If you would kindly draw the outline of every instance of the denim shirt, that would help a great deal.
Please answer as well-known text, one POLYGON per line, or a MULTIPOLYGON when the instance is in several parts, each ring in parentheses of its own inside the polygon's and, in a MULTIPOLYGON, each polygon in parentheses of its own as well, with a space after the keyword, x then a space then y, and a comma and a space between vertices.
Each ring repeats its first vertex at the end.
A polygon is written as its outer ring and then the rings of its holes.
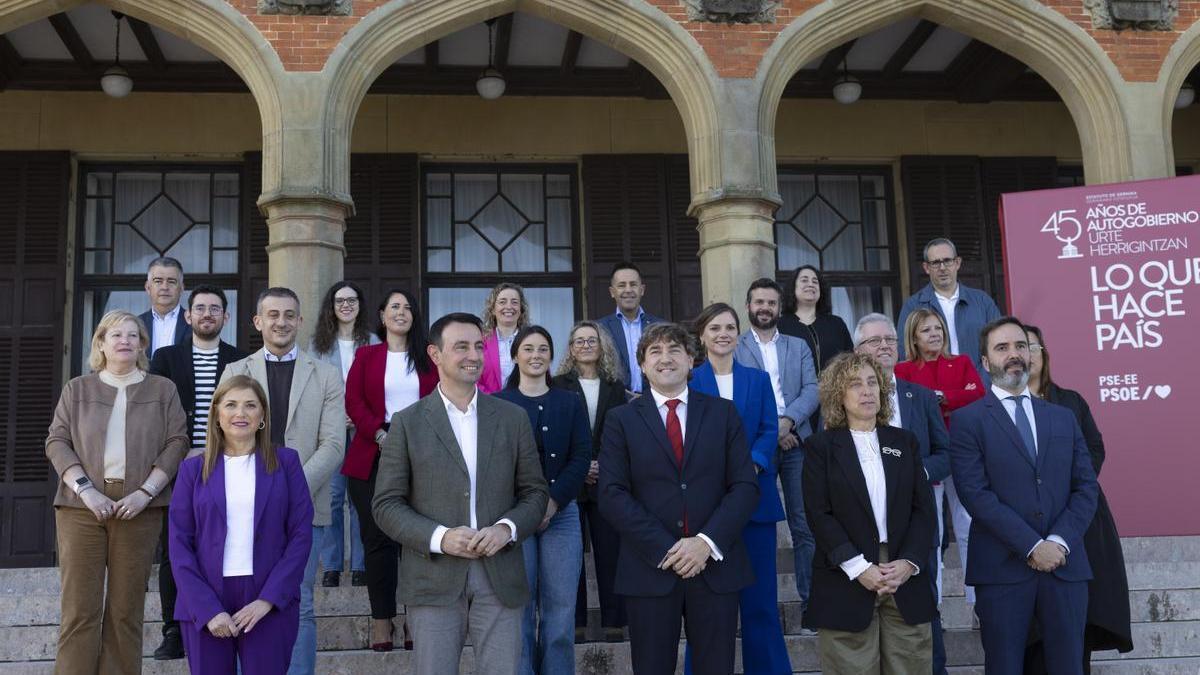
MULTIPOLYGON (((990 381, 988 375, 981 365, 979 346, 979 335, 982 328, 991 321, 1000 318, 1001 314, 994 300, 983 291, 966 286, 960 282, 958 285, 959 297, 955 312, 955 326, 960 352, 969 357, 986 384, 990 381)), ((905 302, 898 317, 897 332, 903 335, 908 315, 920 308, 930 309, 946 320, 931 284, 928 284, 905 302)), ((905 360, 904 345, 902 339, 898 344, 898 360, 905 360)))

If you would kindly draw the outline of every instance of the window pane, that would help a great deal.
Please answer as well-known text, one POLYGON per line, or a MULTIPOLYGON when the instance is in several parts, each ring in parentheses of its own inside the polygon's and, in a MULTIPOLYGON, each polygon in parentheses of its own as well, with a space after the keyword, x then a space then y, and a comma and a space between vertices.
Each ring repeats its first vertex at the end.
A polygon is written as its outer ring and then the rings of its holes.
POLYGON ((490 287, 470 287, 466 288, 429 288, 429 305, 427 315, 430 324, 438 318, 453 312, 465 312, 478 316, 481 312, 485 301, 490 291, 490 287))
POLYGON ((498 261, 496 252, 483 238, 468 225, 458 224, 456 228, 455 269, 459 272, 493 272, 498 271, 498 261))
POLYGON ((827 270, 852 271, 862 271, 864 268, 861 226, 857 224, 851 224, 826 247, 822 255, 822 269, 827 270))
POLYGON ((219 173, 214 176, 214 196, 238 197, 240 193, 240 176, 235 173, 219 173))
POLYGON ((571 246, 571 201, 563 199, 551 199, 548 205, 548 246, 571 246))
POLYGON ((840 216, 822 199, 818 198, 813 201, 792 221, 793 225, 809 239, 815 247, 822 248, 828 247, 847 221, 840 216))
POLYGON ((819 178, 820 193, 845 220, 860 221, 860 211, 858 181, 858 175, 824 175, 819 178))
POLYGON ((426 202, 427 244, 431 246, 451 246, 451 200, 438 198, 436 199, 430 198, 426 202))
POLYGON ((869 201, 864 203, 863 217, 864 239, 866 245, 875 246, 886 246, 890 244, 888 233, 888 225, 886 212, 887 204, 882 201, 869 201))
POLYGON ((454 181, 455 195, 455 218, 460 221, 467 220, 473 217, 497 192, 496 179, 495 174, 457 174, 454 181))
POLYGON ((482 211, 471 221, 496 249, 503 249, 529 222, 502 197, 496 197, 484 207, 482 211))
POLYGON ((574 289, 567 287, 545 288, 536 288, 525 287, 526 299, 530 306, 530 316, 531 322, 546 328, 553 338, 555 357, 551 365, 550 372, 554 372, 567 350, 567 340, 570 330, 574 323, 576 314, 575 308, 574 289))
POLYGON ((569 272, 573 270, 572 252, 568 249, 549 249, 548 253, 549 258, 548 272, 569 272))
POLYGON ((878 312, 895 319, 895 308, 893 304, 893 292, 891 286, 883 286, 862 286, 840 287, 836 286, 831 289, 831 300, 833 313, 841 317, 852 330, 859 318, 871 312, 878 312))
POLYGON ((443 173, 432 173, 427 175, 427 195, 432 196, 441 196, 450 197, 450 181, 449 174, 443 173))
POLYGON ((133 221, 134 226, 159 250, 165 250, 192 225, 192 221, 167 199, 160 197, 147 209, 133 221))
POLYGON ((814 177, 810 174, 781 174, 778 178, 781 195, 783 203, 779 211, 779 219, 791 221, 805 204, 815 194, 814 177))
POLYGON ((84 272, 87 274, 107 274, 111 272, 110 267, 110 251, 105 250, 99 251, 88 251, 84 253, 84 272))
POLYGON ((86 196, 111 196, 112 192, 112 176, 108 173, 89 173, 87 177, 86 186, 86 196))
POLYGON ((238 246, 238 238, 240 218, 240 200, 236 198, 215 199, 213 221, 213 246, 234 247, 238 246))
POLYGON ((236 273, 238 268, 238 250, 215 250, 212 252, 213 264, 212 273, 236 273))
POLYGON ((890 271, 890 257, 889 252, 885 249, 869 249, 866 251, 867 263, 867 271, 890 271))
POLYGON ((886 197, 885 188, 885 182, 883 176, 873 175, 865 175, 861 177, 861 184, 862 196, 864 199, 871 198, 882 198, 886 197))
POLYGON ((161 192, 162 186, 161 174, 155 173, 144 173, 129 172, 117 174, 115 190, 116 208, 116 220, 120 222, 127 222, 146 206, 161 192))
POLYGON ((428 249, 428 260, 427 267, 429 272, 452 272, 452 251, 448 249, 428 249))
POLYGON ((543 176, 539 174, 504 174, 501 179, 501 189, 504 194, 528 220, 539 221, 544 220, 543 209, 543 193, 542 184, 543 176))
POLYGON ((548 196, 556 197, 569 197, 571 193, 570 175, 560 174, 550 174, 546 176, 547 184, 547 192, 548 196))
POLYGON ((776 236, 778 265, 779 269, 793 270, 801 265, 808 264, 820 267, 820 259, 816 250, 798 234, 793 226, 785 223, 776 225, 776 236))
MULTIPOLYGON (((209 254, 210 250, 209 225, 196 225, 190 230, 172 247, 165 254, 182 262, 185 273, 209 273, 209 254)), ((236 270, 236 259, 232 264, 236 270)))
POLYGON ((505 272, 541 272, 545 270, 543 225, 536 224, 529 227, 502 252, 502 267, 505 272))
POLYGON ((209 174, 195 174, 173 173, 167 175, 165 179, 165 192, 183 212, 189 218, 194 221, 209 221, 209 174))
POLYGON ((113 255, 113 268, 110 273, 119 274, 132 274, 145 275, 149 262, 158 256, 158 252, 147 244, 144 239, 134 232, 126 225, 116 225, 113 255))
POLYGON ((112 203, 111 199, 87 199, 85 209, 84 221, 85 237, 85 248, 105 248, 111 246, 112 238, 111 231, 112 227, 110 219, 112 203))

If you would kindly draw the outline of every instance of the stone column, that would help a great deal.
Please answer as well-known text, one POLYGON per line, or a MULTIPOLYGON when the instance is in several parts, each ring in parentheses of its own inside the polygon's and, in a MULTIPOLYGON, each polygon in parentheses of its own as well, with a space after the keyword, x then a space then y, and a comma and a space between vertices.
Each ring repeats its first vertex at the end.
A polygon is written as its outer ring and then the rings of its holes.
POLYGON ((694 212, 699 221, 700 249, 703 303, 726 302, 737 308, 743 327, 749 327, 745 310, 745 293, 751 282, 760 277, 775 277, 775 246, 773 234, 775 203, 766 199, 750 198, 726 198, 701 204, 695 207, 694 212))
POLYGON ((300 345, 304 348, 308 343, 316 324, 320 302, 329 287, 343 278, 345 220, 352 207, 348 204, 328 199, 300 197, 276 197, 258 204, 266 211, 270 234, 267 248, 269 259, 268 285, 292 288, 300 298, 303 321, 300 332, 300 345))
MULTIPOLYGON (((1175 175, 1173 163, 1170 122, 1163 115, 1163 92, 1157 82, 1125 82, 1120 85, 1120 97, 1125 117, 1128 136, 1127 144, 1131 154, 1131 175, 1125 180, 1137 180, 1170 177, 1175 175)), ((1175 98, 1171 95, 1172 105, 1175 98)))

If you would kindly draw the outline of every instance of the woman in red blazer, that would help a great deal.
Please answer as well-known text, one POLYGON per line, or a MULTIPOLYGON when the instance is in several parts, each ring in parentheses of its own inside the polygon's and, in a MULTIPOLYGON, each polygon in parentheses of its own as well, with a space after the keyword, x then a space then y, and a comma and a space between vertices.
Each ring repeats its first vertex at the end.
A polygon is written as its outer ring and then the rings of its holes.
POLYGON ((372 614, 371 647, 376 651, 392 650, 392 620, 397 614, 396 604, 399 546, 378 528, 372 516, 372 503, 381 447, 387 434, 391 417, 435 389, 438 383, 438 373, 427 353, 428 341, 424 319, 413 294, 402 289, 392 289, 378 309, 380 324, 377 333, 382 343, 359 347, 346 381, 346 410, 355 427, 355 435, 346 453, 342 473, 348 477, 348 493, 359 515, 367 585, 372 614))

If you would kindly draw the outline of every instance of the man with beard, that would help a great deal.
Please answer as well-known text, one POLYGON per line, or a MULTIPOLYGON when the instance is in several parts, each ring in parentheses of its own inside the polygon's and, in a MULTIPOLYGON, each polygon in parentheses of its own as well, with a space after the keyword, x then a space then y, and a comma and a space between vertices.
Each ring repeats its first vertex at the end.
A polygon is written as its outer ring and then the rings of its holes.
POLYGON ((811 582, 811 566, 816 544, 806 518, 801 485, 804 451, 801 441, 811 434, 809 419, 819 404, 815 366, 812 354, 804 340, 779 333, 777 326, 781 313, 782 289, 773 279, 761 278, 752 283, 747 292, 747 309, 752 329, 740 335, 734 356, 737 363, 766 371, 770 377, 779 419, 778 470, 782 484, 786 515, 793 543, 795 579, 802 604, 807 604, 811 582))
POLYGON ((1028 386, 1029 345, 1023 325, 1014 317, 1003 317, 986 325, 980 333, 981 366, 991 375, 990 395, 953 413, 950 426, 952 471, 959 495, 972 520, 965 582, 975 586, 987 672, 998 675, 1022 674, 1025 646, 1033 618, 1052 629, 1043 631, 1047 672, 1065 675, 1081 675, 1087 602, 1087 582, 1092 575, 1082 538, 1095 512, 1098 488, 1085 440, 1071 410, 1031 396, 1028 386))
MULTIPOLYGON (((155 350, 150 366, 150 373, 168 378, 176 384, 181 404, 190 420, 188 426, 193 454, 201 452, 206 444, 208 414, 214 389, 227 364, 245 357, 244 353, 220 339, 221 331, 228 320, 226 295, 220 288, 200 284, 191 293, 184 317, 192 332, 176 344, 155 350)), ((161 535, 159 582, 163 624, 163 641, 154 653, 155 660, 170 660, 182 658, 184 653, 179 624, 173 617, 177 591, 169 561, 167 523, 164 522, 161 535)))

